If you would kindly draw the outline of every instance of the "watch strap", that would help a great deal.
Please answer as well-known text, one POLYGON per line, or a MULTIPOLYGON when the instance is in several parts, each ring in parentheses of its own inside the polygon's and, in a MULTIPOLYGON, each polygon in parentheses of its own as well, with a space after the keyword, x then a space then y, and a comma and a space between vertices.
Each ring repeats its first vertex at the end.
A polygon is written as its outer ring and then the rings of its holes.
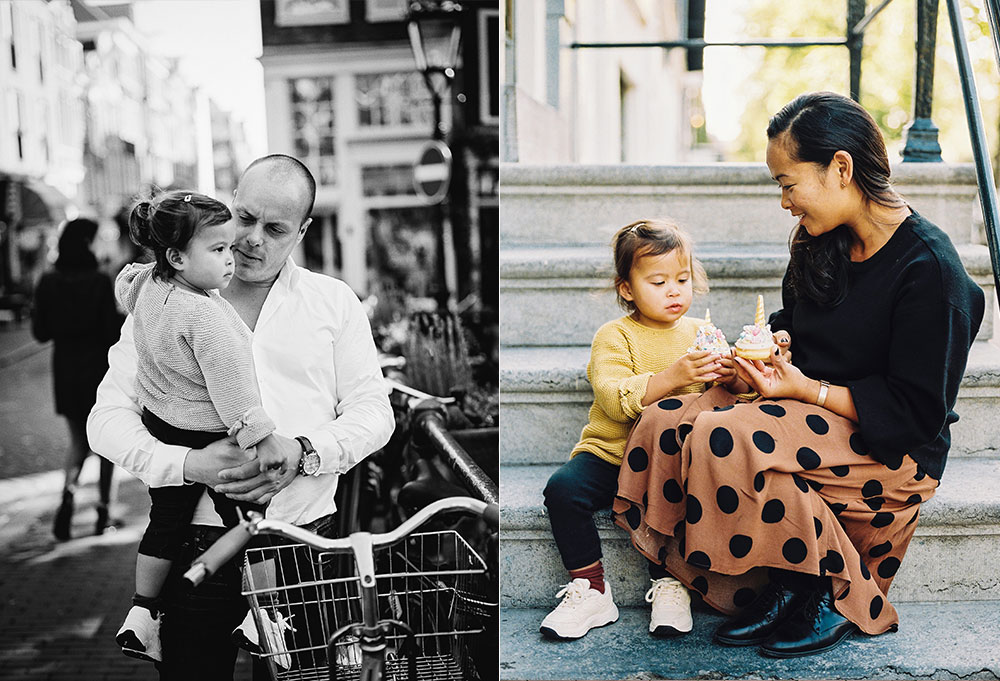
POLYGON ((299 443, 302 450, 298 465, 298 475, 311 475, 305 472, 304 466, 305 460, 308 455, 317 453, 310 440, 304 436, 296 436, 295 440, 299 443))

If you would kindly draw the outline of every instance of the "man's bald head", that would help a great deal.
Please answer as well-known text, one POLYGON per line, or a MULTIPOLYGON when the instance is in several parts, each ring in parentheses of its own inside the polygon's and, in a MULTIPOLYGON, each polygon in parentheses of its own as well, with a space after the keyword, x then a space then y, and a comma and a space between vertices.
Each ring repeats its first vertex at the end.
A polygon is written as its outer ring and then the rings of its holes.
POLYGON ((258 172, 264 172, 270 181, 286 183, 291 181, 302 189, 303 214, 301 219, 303 223, 310 217, 314 207, 316 192, 316 182, 311 172, 301 161, 291 156, 283 154, 270 154, 254 160, 244 171, 240 178, 241 183, 245 175, 253 169, 258 168, 258 172))

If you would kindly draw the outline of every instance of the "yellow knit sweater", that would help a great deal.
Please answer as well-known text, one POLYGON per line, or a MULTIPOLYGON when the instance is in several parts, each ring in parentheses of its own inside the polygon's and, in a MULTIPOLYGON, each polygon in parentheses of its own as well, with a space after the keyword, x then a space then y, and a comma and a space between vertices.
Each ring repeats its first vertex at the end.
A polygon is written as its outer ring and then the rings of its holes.
MULTIPOLYGON (((675 363, 694 342, 698 326, 704 324, 704 320, 682 317, 673 328, 664 330, 647 327, 626 316, 606 323, 595 333, 587 375, 594 392, 594 401, 589 412, 589 421, 583 428, 580 441, 574 448, 570 458, 581 452, 589 452, 609 462, 620 466, 630 428, 643 410, 642 402, 650 377, 675 363)), ((674 391, 674 395, 705 391, 705 384, 695 383, 674 391)))

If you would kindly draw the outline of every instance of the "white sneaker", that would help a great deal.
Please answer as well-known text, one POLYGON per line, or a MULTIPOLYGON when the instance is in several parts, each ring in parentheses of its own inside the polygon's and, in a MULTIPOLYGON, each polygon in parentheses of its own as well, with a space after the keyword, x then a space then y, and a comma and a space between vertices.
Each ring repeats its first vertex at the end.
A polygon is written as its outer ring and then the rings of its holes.
POLYGON ((285 669, 291 668, 291 657, 287 652, 287 648, 284 637, 284 631, 297 631, 290 624, 291 615, 287 619, 281 612, 275 611, 277 622, 272 620, 267 609, 259 607, 258 612, 264 637, 265 645, 261 645, 260 636, 251 611, 249 611, 241 624, 232 632, 231 637, 236 645, 256 655, 260 655, 272 653, 275 663, 285 669))
POLYGON ((116 636, 116 641, 121 647, 124 654, 131 657, 156 662, 162 661, 162 653, 159 633, 160 625, 160 617, 154 618, 148 609, 138 606, 133 606, 129 611, 122 626, 116 636))
POLYGON ((548 638, 563 639, 575 639, 584 636, 590 629, 614 622, 619 618, 619 612, 613 601, 610 586, 606 580, 604 594, 590 587, 589 579, 578 578, 562 587, 555 597, 564 599, 543 620, 540 626, 540 632, 548 638))
POLYGON ((651 580, 652 585, 645 595, 645 601, 652 604, 649 630, 652 635, 660 637, 669 637, 691 632, 693 625, 690 604, 691 600, 689 592, 682 583, 670 577, 651 580))

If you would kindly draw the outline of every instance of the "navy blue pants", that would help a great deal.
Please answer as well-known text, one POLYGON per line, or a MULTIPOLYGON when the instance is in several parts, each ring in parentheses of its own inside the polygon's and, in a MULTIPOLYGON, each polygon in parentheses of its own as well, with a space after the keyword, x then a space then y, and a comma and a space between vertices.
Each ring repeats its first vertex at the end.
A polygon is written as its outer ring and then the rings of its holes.
MULTIPOLYGON (((549 479, 543 493, 554 538, 565 568, 570 571, 588 566, 602 558, 601 542, 594 520, 594 514, 611 507, 617 491, 620 466, 608 462, 589 452, 581 452, 562 465, 549 479)), ((653 579, 669 576, 663 567, 647 560, 653 579)))

